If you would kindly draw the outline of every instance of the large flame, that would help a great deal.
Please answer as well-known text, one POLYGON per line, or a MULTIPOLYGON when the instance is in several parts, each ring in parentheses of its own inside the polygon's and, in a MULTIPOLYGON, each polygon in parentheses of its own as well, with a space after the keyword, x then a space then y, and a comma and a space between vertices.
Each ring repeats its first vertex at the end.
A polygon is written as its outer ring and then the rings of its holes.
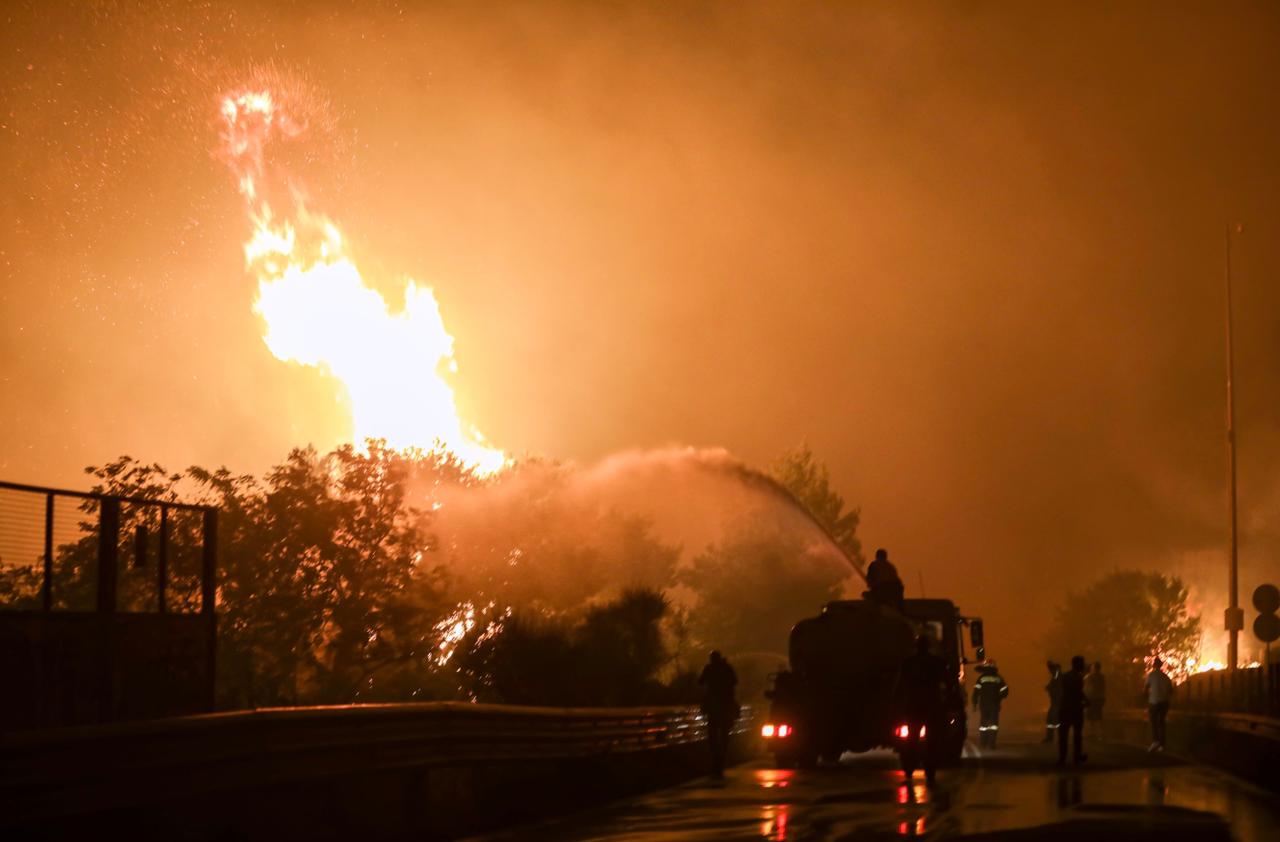
POLYGON ((354 439, 381 438, 398 449, 443 447, 483 474, 498 470, 506 461, 503 453, 486 445, 483 437, 459 418, 453 393, 443 373, 456 371, 452 342, 431 289, 406 280, 403 307, 394 313, 378 291, 368 286, 346 250, 340 230, 329 218, 309 211, 295 194, 292 218, 277 218, 262 189, 265 148, 273 136, 293 137, 303 129, 277 105, 269 91, 246 91, 225 97, 222 104, 224 151, 233 166, 253 224, 253 233, 245 246, 246 265, 259 281, 255 311, 265 320, 265 344, 276 358, 318 368, 340 380, 350 401, 354 439))

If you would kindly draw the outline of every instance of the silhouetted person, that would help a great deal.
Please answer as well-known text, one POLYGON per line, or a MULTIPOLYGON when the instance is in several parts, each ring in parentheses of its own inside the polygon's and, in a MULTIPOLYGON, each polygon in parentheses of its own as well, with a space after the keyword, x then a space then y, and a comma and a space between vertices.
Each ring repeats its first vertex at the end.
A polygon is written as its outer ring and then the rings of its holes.
POLYGON ((1173 689, 1172 681, 1162 668, 1162 659, 1154 658, 1151 671, 1146 678, 1146 688, 1149 716, 1153 741, 1148 751, 1159 752, 1165 750, 1166 720, 1173 689))
POLYGON ((874 559, 868 567, 866 573, 869 597, 880 604, 898 609, 902 608, 904 596, 904 587, 896 568, 889 560, 886 549, 877 549, 874 559))
POLYGON ((934 749, 942 735, 945 691, 948 685, 948 667, 946 661, 930 652, 931 641, 929 637, 922 635, 916 639, 916 652, 904 660, 900 669, 898 692, 901 711, 909 730, 906 749, 918 757, 920 753, 920 729, 926 728, 923 756, 923 766, 929 783, 935 781, 937 753, 934 749))
POLYGON ((1046 716, 1046 732, 1043 742, 1049 743, 1054 740, 1060 725, 1061 679, 1061 666, 1053 661, 1048 661, 1047 666, 1050 676, 1049 682, 1044 686, 1049 699, 1049 704, 1046 716))
POLYGON ((1008 685, 998 672, 995 662, 991 661, 979 667, 979 676, 973 688, 972 701, 974 709, 980 711, 979 737, 981 746, 995 749, 999 730, 999 720, 1002 703, 1008 694, 1008 685))
POLYGON ((697 679, 703 690, 702 711, 706 720, 708 740, 712 758, 712 774, 716 777, 723 777, 730 731, 739 714, 739 708, 735 698, 736 674, 732 667, 719 651, 712 651, 708 662, 697 679))
POLYGON ((1106 681, 1102 671, 1102 662, 1095 662, 1085 680, 1085 694, 1090 702, 1085 715, 1091 723, 1090 730, 1095 737, 1100 736, 1103 718, 1103 710, 1106 699, 1106 681))
POLYGON ((1085 662, 1082 656, 1077 655, 1072 658, 1071 670, 1061 676, 1061 692, 1059 712, 1060 718, 1060 726, 1058 734, 1059 765, 1066 763, 1069 733, 1072 738, 1072 763, 1083 763, 1087 758, 1082 749, 1083 737, 1084 712, 1089 703, 1084 690, 1085 674, 1085 662))

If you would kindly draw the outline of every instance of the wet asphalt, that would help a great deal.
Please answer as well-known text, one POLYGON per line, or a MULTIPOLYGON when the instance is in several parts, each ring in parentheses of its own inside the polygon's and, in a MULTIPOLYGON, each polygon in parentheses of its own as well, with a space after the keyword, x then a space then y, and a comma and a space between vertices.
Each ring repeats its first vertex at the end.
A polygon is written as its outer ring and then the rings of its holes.
POLYGON ((907 782, 889 752, 845 756, 840 763, 811 770, 778 770, 762 759, 730 769, 724 780, 703 779, 590 811, 488 837, 492 840, 608 840, 634 842, 681 840, 830 840, 892 838, 1027 840, 1085 839, 1095 842, 1114 840, 1237 840, 1241 842, 1280 841, 1280 798, 1225 773, 1176 758, 1116 744, 1093 742, 1087 748, 1089 761, 1078 767, 1057 767, 1056 752, 1029 732, 1003 736, 1000 748, 989 750, 968 746, 961 766, 940 771, 936 785, 927 785, 920 774, 907 782))

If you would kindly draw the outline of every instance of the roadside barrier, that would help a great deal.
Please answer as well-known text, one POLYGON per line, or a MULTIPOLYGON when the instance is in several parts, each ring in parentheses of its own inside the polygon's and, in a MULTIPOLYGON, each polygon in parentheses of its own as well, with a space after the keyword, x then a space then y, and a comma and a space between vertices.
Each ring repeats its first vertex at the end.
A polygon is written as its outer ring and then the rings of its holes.
MULTIPOLYGON (((1280 793, 1280 719, 1240 713, 1174 709, 1168 714, 1166 748, 1168 752, 1221 768, 1280 793)), ((1109 739, 1144 748, 1150 746, 1151 738, 1146 710, 1136 708, 1118 711, 1104 721, 1104 734, 1109 739)))
MULTIPOLYGON (((248 838, 296 838, 360 832, 419 832, 428 837, 446 837, 690 778, 706 772, 705 722, 696 708, 672 707, 609 709, 537 708, 445 702, 269 709, 8 735, 0 740, 0 825, 29 831, 101 829, 101 816, 123 817, 130 830, 153 825, 157 835, 200 827, 248 838), (325 820, 308 821, 308 809, 325 820), (395 806, 385 803, 393 791, 395 806)), ((738 752, 753 741, 749 708, 733 727, 738 752)))

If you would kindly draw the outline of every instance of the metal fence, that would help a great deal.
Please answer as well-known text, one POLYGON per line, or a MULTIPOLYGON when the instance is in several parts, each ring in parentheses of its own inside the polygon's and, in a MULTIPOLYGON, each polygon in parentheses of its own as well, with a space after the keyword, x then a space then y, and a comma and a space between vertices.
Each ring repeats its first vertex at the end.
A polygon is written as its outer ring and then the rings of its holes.
POLYGON ((211 506, 43 487, 0 481, 0 565, 6 585, 1 608, 15 610, 73 610, 155 612, 202 610, 210 613, 214 610, 217 509, 211 506))
POLYGON ((1176 691, 1175 702, 1176 707, 1208 712, 1238 713, 1276 718, 1280 718, 1280 663, 1235 670, 1218 670, 1191 675, 1176 691))
POLYGON ((6 677, 6 691, 0 695, 0 729, 13 730, 196 712, 213 709, 216 619, 217 509, 210 506, 0 482, 0 669, 6 677))

